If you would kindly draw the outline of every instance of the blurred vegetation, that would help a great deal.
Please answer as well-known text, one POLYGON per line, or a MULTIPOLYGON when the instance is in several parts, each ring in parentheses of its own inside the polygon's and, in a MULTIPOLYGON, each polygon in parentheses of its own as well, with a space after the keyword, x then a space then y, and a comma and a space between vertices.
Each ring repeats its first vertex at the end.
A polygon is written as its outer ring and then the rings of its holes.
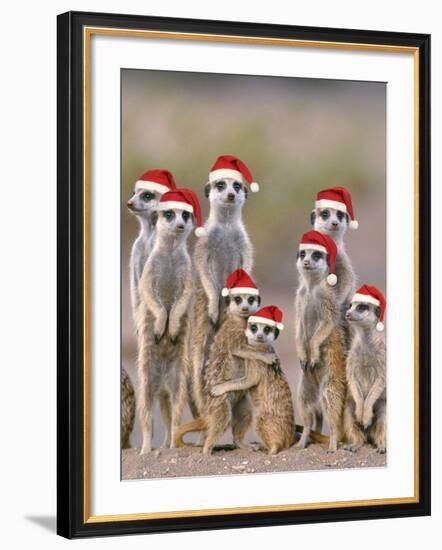
POLYGON ((310 228, 309 216, 318 190, 335 185, 346 186, 352 194, 359 230, 348 233, 348 249, 361 282, 374 284, 385 290, 386 111, 386 87, 383 83, 153 71, 123 70, 122 75, 122 256, 123 343, 131 363, 135 353, 129 303, 128 268, 130 248, 138 230, 137 220, 128 214, 125 204, 138 177, 149 168, 167 168, 173 173, 178 185, 192 188, 198 193, 205 216, 209 207, 202 191, 212 165, 219 154, 236 154, 247 164, 260 187, 260 193, 250 194, 244 209, 244 217, 255 251, 254 276, 261 290, 264 303, 277 303, 284 311, 286 329, 278 342, 282 363, 290 378, 296 376, 296 358, 293 339, 293 299, 297 281, 294 264, 299 237, 310 228))

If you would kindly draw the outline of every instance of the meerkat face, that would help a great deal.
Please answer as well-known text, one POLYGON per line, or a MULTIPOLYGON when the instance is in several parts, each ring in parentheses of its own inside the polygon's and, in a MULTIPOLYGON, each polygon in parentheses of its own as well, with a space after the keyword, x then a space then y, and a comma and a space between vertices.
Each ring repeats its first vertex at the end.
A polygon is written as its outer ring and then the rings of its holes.
POLYGON ((194 219, 193 214, 185 210, 177 209, 171 209, 159 212, 159 215, 156 227, 158 232, 165 235, 187 239, 194 226, 194 219))
POLYGON ((351 306, 347 311, 345 315, 346 320, 352 323, 356 323, 360 326, 363 326, 368 328, 375 327, 379 320, 380 315, 381 311, 379 307, 373 304, 357 302, 352 302, 351 306))
POLYGON ((248 191, 246 185, 232 178, 224 178, 216 181, 207 183, 205 189, 205 193, 209 200, 211 205, 221 208, 227 208, 233 210, 241 209, 247 197, 248 191))
POLYGON ((343 236, 348 228, 349 220, 348 214, 342 211, 331 208, 315 208, 311 214, 311 222, 315 230, 328 235, 335 240, 340 240, 343 236))
POLYGON ((274 341, 278 338, 279 334, 279 329, 274 326, 263 323, 257 323, 253 322, 248 324, 245 332, 249 345, 255 345, 259 344, 272 345, 274 341))
POLYGON ((326 253, 316 250, 303 249, 299 251, 297 257, 296 265, 299 273, 303 276, 317 275, 322 279, 328 275, 329 269, 328 255, 326 253))
POLYGON ((161 198, 161 194, 155 191, 151 190, 144 189, 134 190, 133 196, 127 201, 127 206, 130 212, 137 216, 142 217, 146 217, 150 215, 157 210, 158 206, 159 199, 161 198))
POLYGON ((246 294, 240 293, 232 294, 226 298, 228 306, 228 310, 229 314, 238 315, 238 316, 247 318, 248 317, 256 312, 260 306, 261 300, 259 295, 246 294))

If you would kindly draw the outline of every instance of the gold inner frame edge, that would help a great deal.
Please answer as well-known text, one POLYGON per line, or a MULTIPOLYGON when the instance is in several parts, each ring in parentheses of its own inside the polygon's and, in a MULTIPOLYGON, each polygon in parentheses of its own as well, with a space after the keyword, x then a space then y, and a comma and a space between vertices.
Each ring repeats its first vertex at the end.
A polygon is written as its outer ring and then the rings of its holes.
POLYGON ((83 27, 83 50, 84 84, 83 89, 84 111, 84 228, 84 376, 83 380, 84 396, 84 453, 84 496, 83 501, 84 523, 100 523, 122 521, 210 516, 219 515, 308 510, 360 506, 406 504, 419 502, 419 310, 419 241, 418 236, 419 220, 419 49, 415 47, 356 43, 270 38, 209 34, 154 31, 97 27, 83 27), (233 43, 247 43, 261 45, 302 47, 400 53, 413 53, 414 69, 414 225, 415 229, 414 246, 414 341, 415 345, 414 360, 414 495, 410 497, 278 505, 225 508, 214 509, 122 514, 94 516, 90 512, 90 381, 90 179, 90 41, 93 34, 100 35, 120 36, 233 43))

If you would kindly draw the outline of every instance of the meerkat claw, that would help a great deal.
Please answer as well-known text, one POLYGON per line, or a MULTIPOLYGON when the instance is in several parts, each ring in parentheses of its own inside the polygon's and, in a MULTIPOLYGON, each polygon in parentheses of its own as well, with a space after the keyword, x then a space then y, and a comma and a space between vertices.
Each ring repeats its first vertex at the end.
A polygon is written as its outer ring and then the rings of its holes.
POLYGON ((307 369, 307 361, 300 360, 300 366, 303 372, 305 372, 307 369))

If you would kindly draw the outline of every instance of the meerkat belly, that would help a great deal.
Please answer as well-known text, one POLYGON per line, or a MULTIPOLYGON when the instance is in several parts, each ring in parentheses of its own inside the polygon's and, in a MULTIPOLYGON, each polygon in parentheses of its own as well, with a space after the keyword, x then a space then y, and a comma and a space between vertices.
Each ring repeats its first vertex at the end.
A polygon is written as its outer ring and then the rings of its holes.
POLYGON ((208 260, 208 265, 212 278, 217 281, 217 286, 221 289, 229 273, 241 267, 243 262, 244 235, 239 231, 231 231, 228 227, 223 229, 216 227, 209 233, 207 247, 209 251, 208 260))
POLYGON ((163 270, 156 275, 154 283, 154 290, 158 299, 169 313, 172 307, 172 306, 182 294, 183 290, 183 283, 185 279, 187 266, 184 260, 182 261, 171 256, 164 258, 163 270))
POLYGON ((316 301, 315 299, 311 299, 306 302, 306 306, 303 311, 301 322, 301 326, 305 340, 308 341, 314 334, 317 328, 320 321, 320 313, 318 309, 313 305, 316 301))
MULTIPOLYGON (((236 379, 241 378, 245 375, 245 371, 244 360, 237 358, 232 358, 231 366, 231 370, 228 374, 228 379, 236 379)), ((229 393, 229 401, 232 407, 245 395, 246 391, 236 391, 229 393)))

